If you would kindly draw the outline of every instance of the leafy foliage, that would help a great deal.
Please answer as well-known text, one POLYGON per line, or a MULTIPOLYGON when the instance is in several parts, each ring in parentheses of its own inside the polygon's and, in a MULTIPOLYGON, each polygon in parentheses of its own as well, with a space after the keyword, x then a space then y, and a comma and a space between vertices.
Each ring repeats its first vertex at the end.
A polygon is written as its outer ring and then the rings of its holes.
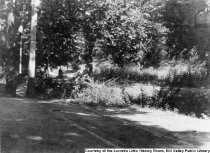
POLYGON ((159 25, 153 21, 150 13, 145 10, 144 6, 141 5, 141 1, 134 1, 136 0, 129 1, 125 1, 119 0, 114 2, 112 0, 109 4, 109 8, 106 14, 106 19, 102 22, 103 26, 102 33, 103 31, 103 49, 106 54, 111 55, 115 63, 117 63, 120 67, 127 63, 133 62, 137 63, 138 62, 145 64, 150 60, 155 61, 160 61, 157 59, 151 59, 160 57, 154 55, 158 55, 160 47, 158 46, 162 36, 159 30, 159 25), (154 53, 157 52, 157 54, 154 53))
POLYGON ((41 75, 35 79, 35 88, 36 94, 40 97, 49 99, 54 98, 76 98, 78 95, 83 89, 88 87, 91 80, 90 79, 88 76, 88 75, 83 74, 79 74, 72 78, 55 78, 57 79, 49 78, 44 78, 43 75, 41 75))
MULTIPOLYGON (((143 0, 139 1, 135 0, 127 1, 120 0, 102 1, 91 0, 71 1, 42 0, 39 14, 37 40, 37 67, 49 68, 55 68, 62 65, 68 65, 69 62, 77 64, 85 61, 88 71, 92 72, 92 63, 96 52, 100 52, 105 56, 110 56, 113 61, 120 66, 129 63, 139 63, 145 66, 158 65, 161 60, 167 57, 173 58, 177 58, 181 57, 188 58, 190 50, 194 47, 197 47, 197 41, 196 33, 192 25, 195 21, 196 12, 197 12, 207 7, 206 2, 202 0, 202 2, 194 0, 193 1, 175 0, 143 0)), ((22 22, 24 29, 24 34, 27 39, 24 42, 24 54, 27 59, 28 40, 30 13, 30 3, 23 0, 17 1, 13 6, 11 0, 4 0, 10 2, 2 6, 2 17, 1 23, 6 23, 9 16, 8 26, 3 26, 6 41, 9 42, 9 38, 6 40, 6 35, 15 40, 10 43, 15 42, 14 50, 18 50, 19 46, 20 36, 17 31, 22 22), (6 30, 11 26, 16 28, 10 28, 10 33, 6 34, 6 30)), ((16 63, 12 65, 17 65, 18 52, 10 52, 12 58, 15 58, 16 63)))
POLYGON ((78 21, 76 18, 76 13, 78 12, 78 8, 76 5, 76 1, 70 1, 72 2, 61 0, 62 1, 49 0, 51 1, 45 0, 43 1, 42 1, 39 15, 38 32, 38 60, 39 66, 46 67, 47 69, 48 65, 52 68, 63 65, 67 65, 67 61, 72 61, 76 52, 76 50, 74 44, 74 39, 73 35, 78 28, 78 21))
POLYGON ((168 53, 168 55, 171 59, 175 57, 177 59, 181 57, 182 58, 188 59, 190 55, 190 52, 193 48, 198 46, 196 29, 194 28, 198 25, 196 25, 196 21, 197 13, 206 8, 207 8, 207 5, 205 0, 200 1, 194 0, 185 0, 187 1, 181 0, 167 0, 162 10, 162 15, 160 19, 160 20, 167 29, 166 42, 167 49, 168 53))

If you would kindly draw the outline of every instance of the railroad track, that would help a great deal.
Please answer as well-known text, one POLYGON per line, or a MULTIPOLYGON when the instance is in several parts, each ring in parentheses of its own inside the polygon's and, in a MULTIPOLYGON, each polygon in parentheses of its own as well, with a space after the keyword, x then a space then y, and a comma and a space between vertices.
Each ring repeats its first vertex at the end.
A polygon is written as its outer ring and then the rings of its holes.
POLYGON ((71 124, 75 125, 77 128, 85 132, 86 132, 96 138, 101 141, 105 144, 111 147, 116 148, 120 148, 120 147, 116 145, 112 142, 109 141, 93 132, 83 126, 79 124, 74 121, 70 120, 72 119, 67 118, 60 114, 58 114, 58 116, 71 124))

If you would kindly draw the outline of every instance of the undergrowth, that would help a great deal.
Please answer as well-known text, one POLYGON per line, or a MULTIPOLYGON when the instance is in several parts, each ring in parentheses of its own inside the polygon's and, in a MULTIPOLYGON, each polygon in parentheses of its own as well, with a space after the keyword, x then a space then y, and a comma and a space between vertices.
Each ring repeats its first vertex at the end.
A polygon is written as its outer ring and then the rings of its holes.
POLYGON ((141 88, 139 88, 139 92, 138 96, 130 94, 127 94, 130 102, 141 106, 142 107, 149 107, 161 109, 166 110, 175 111, 181 114, 189 115, 191 116, 195 116, 202 119, 203 115, 210 115, 208 111, 208 98, 205 92, 198 89, 191 89, 174 87, 170 86, 171 87, 162 86, 159 90, 156 90, 150 91, 154 94, 150 95, 141 88))
POLYGON ((95 80, 105 81, 110 79, 117 78, 119 79, 117 80, 127 80, 142 83, 149 83, 157 85, 161 84, 166 83, 169 81, 173 81, 174 85, 172 86, 189 87, 200 87, 206 85, 204 84, 208 76, 206 65, 206 63, 201 61, 192 60, 186 61, 188 60, 182 60, 178 61, 172 60, 173 61, 168 61, 162 62, 165 64, 160 64, 160 66, 155 68, 155 67, 142 68, 141 66, 133 64, 128 65, 124 65, 123 68, 108 62, 102 63, 96 68, 94 72, 94 76, 95 80))
POLYGON ((125 103, 124 96, 122 91, 119 87, 108 85, 107 85, 104 83, 92 83, 89 88, 83 89, 83 90, 79 95, 79 99, 85 103, 87 103, 90 105, 110 106, 116 106, 121 107, 126 106, 126 101, 125 103))
POLYGON ((151 68, 143 69, 138 66, 129 66, 121 68, 117 66, 110 65, 94 73, 94 79, 89 77, 87 74, 80 74, 72 78, 59 78, 55 79, 49 78, 37 78, 36 83, 36 88, 37 94, 47 99, 54 98, 72 98, 89 105, 95 106, 116 107, 122 107, 134 104, 136 104, 142 107, 151 107, 166 110, 176 111, 182 114, 193 115, 197 117, 202 117, 204 114, 208 116, 208 99, 205 93, 199 90, 200 88, 195 89, 193 88, 183 88, 184 86, 193 87, 204 81, 207 75, 204 63, 200 63, 188 65, 184 62, 176 63, 172 62, 159 68, 151 68), (129 84, 130 80, 134 80, 135 84, 129 84), (182 69, 178 68, 182 67, 182 69))

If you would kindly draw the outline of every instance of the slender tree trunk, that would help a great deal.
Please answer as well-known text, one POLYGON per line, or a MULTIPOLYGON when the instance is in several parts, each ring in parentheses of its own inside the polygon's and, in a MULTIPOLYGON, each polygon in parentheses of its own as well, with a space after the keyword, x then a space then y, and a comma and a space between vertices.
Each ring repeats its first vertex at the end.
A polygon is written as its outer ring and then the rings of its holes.
POLYGON ((40 0, 31 0, 32 11, 31 12, 32 17, 31 18, 31 36, 30 47, 29 56, 28 73, 28 80, 27 93, 27 97, 35 97, 34 81, 35 77, 36 63, 36 32, 38 12, 37 7, 39 6, 40 0))
POLYGON ((88 46, 87 44, 88 48, 87 46, 87 51, 86 58, 85 59, 87 60, 85 60, 87 68, 88 72, 88 74, 91 78, 93 75, 93 50, 94 46, 93 42, 89 42, 88 46))
POLYGON ((19 32, 21 33, 20 43, 20 47, 19 58, 19 74, 22 74, 22 57, 23 43, 23 27, 21 24, 19 32))
POLYGON ((88 26, 86 24, 84 29, 85 35, 84 34, 85 38, 86 42, 85 41, 86 45, 85 43, 86 49, 86 53, 84 59, 84 60, 86 64, 86 68, 89 76, 92 77, 93 75, 93 53, 94 45, 96 40, 94 35, 93 34, 92 29, 88 26))
POLYGON ((13 61, 12 54, 14 47, 14 42, 12 38, 15 36, 12 33, 12 31, 16 22, 14 14, 16 0, 13 0, 12 3, 12 7, 11 11, 8 15, 7 19, 7 23, 6 38, 6 47, 7 51, 9 54, 9 60, 6 65, 7 65, 6 79, 6 84, 5 89, 6 93, 13 95, 17 94, 16 93, 16 89, 15 82, 14 82, 16 74, 15 73, 13 61))

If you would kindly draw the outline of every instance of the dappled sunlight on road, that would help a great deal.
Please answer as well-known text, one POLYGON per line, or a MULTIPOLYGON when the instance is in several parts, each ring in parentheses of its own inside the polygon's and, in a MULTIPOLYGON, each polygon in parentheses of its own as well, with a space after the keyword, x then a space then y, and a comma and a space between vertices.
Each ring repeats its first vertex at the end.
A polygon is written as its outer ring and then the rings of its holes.
POLYGON ((150 126, 157 126, 166 129, 170 131, 191 131, 206 132, 210 132, 210 119, 200 119, 188 116, 178 114, 174 112, 157 110, 153 109, 145 108, 137 108, 135 112, 136 113, 124 114, 123 111, 120 115, 120 111, 118 114, 112 116, 120 118, 125 119, 132 121, 135 121, 136 123, 145 125, 150 126), (140 113, 143 112, 145 113, 140 113))
POLYGON ((193 144, 202 148, 205 148, 210 147, 210 119, 200 119, 193 117, 177 114, 176 112, 164 111, 148 108, 142 108, 134 107, 136 108, 126 109, 121 110, 119 109, 114 111, 110 109, 106 110, 106 115, 113 117, 120 120, 121 121, 125 121, 132 124, 133 125, 155 133, 160 134, 160 136, 168 137, 193 144))

